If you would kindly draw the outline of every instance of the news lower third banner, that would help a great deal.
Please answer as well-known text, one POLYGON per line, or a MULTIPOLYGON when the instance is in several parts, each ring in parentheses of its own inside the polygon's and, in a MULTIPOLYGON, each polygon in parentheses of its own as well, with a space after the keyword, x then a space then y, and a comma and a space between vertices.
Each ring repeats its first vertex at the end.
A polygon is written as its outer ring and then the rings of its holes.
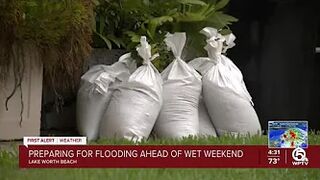
POLYGON ((265 145, 170 145, 86 145, 86 139, 81 137, 34 137, 34 139, 28 137, 19 148, 19 164, 20 168, 320 168, 320 145, 314 146, 310 145, 306 148, 271 148, 265 145))

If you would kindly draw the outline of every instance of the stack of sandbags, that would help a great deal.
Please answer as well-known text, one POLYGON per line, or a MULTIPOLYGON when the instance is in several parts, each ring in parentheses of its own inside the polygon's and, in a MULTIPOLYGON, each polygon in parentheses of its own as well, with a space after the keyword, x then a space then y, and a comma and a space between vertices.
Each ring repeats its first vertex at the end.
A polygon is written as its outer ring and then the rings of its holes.
POLYGON ((124 138, 135 141, 140 141, 141 139, 148 138, 153 127, 162 105, 162 80, 160 75, 156 68, 152 65, 151 61, 156 57, 151 57, 151 48, 144 36, 141 39, 141 46, 137 47, 138 54, 143 58, 143 65, 136 70, 129 78, 127 81, 122 83, 114 89, 110 103, 103 117, 100 128, 100 137, 105 138, 124 138))
POLYGON ((221 35, 216 29, 207 27, 200 31, 208 37, 205 49, 208 51, 208 58, 197 58, 189 63, 202 74, 203 94, 204 100, 211 119, 218 135, 223 135, 224 133, 239 134, 258 134, 261 130, 260 124, 252 103, 251 97, 245 86, 241 72, 231 60, 222 54, 223 48, 226 51, 229 47, 233 45, 234 36, 232 34, 229 38, 230 41, 226 42, 226 38, 221 35), (228 47, 224 48, 223 44, 225 41, 228 47))
POLYGON ((155 125, 154 130, 157 137, 176 138, 186 137, 191 135, 194 136, 198 134, 199 128, 198 105, 202 87, 201 82, 201 76, 196 71, 196 70, 181 59, 181 54, 186 41, 186 33, 176 33, 174 34, 167 34, 165 40, 166 45, 171 49, 175 58, 161 74, 163 81, 163 94, 164 102, 158 118, 155 125))
POLYGON ((87 136, 88 140, 95 140, 98 135, 100 121, 105 110, 109 103, 111 96, 113 87, 129 78, 131 72, 136 69, 136 65, 129 53, 120 57, 119 61, 110 66, 104 65, 97 65, 90 68, 81 78, 81 84, 77 96, 76 114, 77 124, 78 130, 81 135, 87 136))

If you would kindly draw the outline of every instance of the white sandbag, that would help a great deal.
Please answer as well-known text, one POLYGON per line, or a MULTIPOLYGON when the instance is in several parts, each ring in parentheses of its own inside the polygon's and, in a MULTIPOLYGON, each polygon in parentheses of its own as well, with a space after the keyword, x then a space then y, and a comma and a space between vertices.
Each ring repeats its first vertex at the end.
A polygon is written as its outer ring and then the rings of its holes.
POLYGON ((155 125, 154 130, 157 136, 157 137, 178 138, 185 137, 190 135, 194 136, 198 134, 199 129, 198 106, 201 89, 201 77, 194 68, 190 66, 181 59, 181 54, 186 41, 186 37, 185 33, 166 34, 165 42, 172 51, 175 58, 171 64, 163 71, 161 75, 164 82, 163 87, 163 94, 164 102, 158 118, 155 125))
MULTIPOLYGON (((199 135, 202 136, 211 136, 215 137, 217 136, 216 131, 211 120, 206 107, 203 98, 201 93, 201 95, 199 101, 198 110, 199 116, 198 114, 199 120, 199 135)), ((192 61, 191 60, 188 64, 192 66, 193 64, 191 63, 196 63, 192 61)))
POLYGON ((98 135, 100 121, 105 110, 109 103, 111 97, 112 91, 110 88, 117 85, 119 83, 128 79, 132 71, 136 68, 136 64, 132 59, 129 53, 120 57, 119 61, 110 66, 104 65, 97 65, 90 68, 81 78, 81 84, 77 96, 76 114, 77 124, 78 130, 81 135, 87 136, 88 140, 95 140, 98 135))
POLYGON ((216 29, 212 28, 204 28, 201 32, 208 37, 207 44, 205 48, 208 52, 208 58, 198 58, 190 62, 202 75, 203 91, 204 100, 214 126, 219 136, 225 133, 238 134, 255 134, 260 133, 261 129, 258 117, 253 107, 252 99, 246 88, 240 71, 230 59, 221 54, 223 47, 224 37, 218 33, 216 29))
POLYGON ((128 81, 123 83, 116 88, 115 89, 107 109, 103 117, 100 128, 100 138, 124 138, 135 141, 139 141, 148 137, 153 127, 162 105, 162 80, 160 75, 156 68, 152 65, 151 61, 156 57, 151 57, 151 48, 144 36, 141 39, 141 46, 137 47, 138 54, 142 57, 144 61, 142 66, 137 69, 129 78, 128 81))
POLYGON ((217 136, 216 131, 211 120, 206 107, 204 101, 202 97, 200 97, 199 104, 199 135, 202 136, 211 136, 215 137, 217 136))

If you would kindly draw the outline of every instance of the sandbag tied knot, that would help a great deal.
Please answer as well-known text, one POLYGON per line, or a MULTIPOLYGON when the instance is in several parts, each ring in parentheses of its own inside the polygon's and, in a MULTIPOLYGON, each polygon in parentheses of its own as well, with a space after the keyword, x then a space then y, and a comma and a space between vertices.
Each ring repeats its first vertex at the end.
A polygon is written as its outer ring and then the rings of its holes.
POLYGON ((224 35, 225 40, 222 52, 225 53, 226 53, 227 50, 235 46, 236 44, 234 42, 236 38, 234 34, 232 33, 231 33, 227 35, 224 35))
POLYGON ((142 58, 143 60, 143 64, 150 64, 151 61, 160 56, 159 55, 158 53, 157 53, 152 56, 151 55, 151 47, 147 41, 146 37, 145 36, 141 36, 140 40, 140 44, 136 49, 138 53, 142 58))
POLYGON ((181 60, 181 55, 186 42, 186 33, 182 32, 178 32, 173 34, 169 33, 166 34, 166 38, 164 40, 168 48, 168 50, 171 50, 175 58, 181 60))
POLYGON ((225 42, 225 37, 220 34, 217 29, 210 27, 206 27, 199 32, 203 34, 209 39, 206 40, 207 44, 204 48, 207 50, 209 58, 213 59, 217 59, 222 52, 223 44, 224 40, 225 42))

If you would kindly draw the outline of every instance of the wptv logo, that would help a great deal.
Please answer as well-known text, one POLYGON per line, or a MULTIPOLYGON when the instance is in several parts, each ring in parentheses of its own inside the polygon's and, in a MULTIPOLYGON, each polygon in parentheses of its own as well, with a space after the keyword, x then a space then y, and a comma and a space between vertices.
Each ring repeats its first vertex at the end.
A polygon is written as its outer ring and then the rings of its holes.
POLYGON ((309 162, 307 157, 306 155, 306 151, 303 149, 299 147, 297 148, 295 148, 292 152, 292 157, 293 159, 292 164, 295 166, 301 166, 299 165, 305 166, 303 165, 307 166, 309 162))

